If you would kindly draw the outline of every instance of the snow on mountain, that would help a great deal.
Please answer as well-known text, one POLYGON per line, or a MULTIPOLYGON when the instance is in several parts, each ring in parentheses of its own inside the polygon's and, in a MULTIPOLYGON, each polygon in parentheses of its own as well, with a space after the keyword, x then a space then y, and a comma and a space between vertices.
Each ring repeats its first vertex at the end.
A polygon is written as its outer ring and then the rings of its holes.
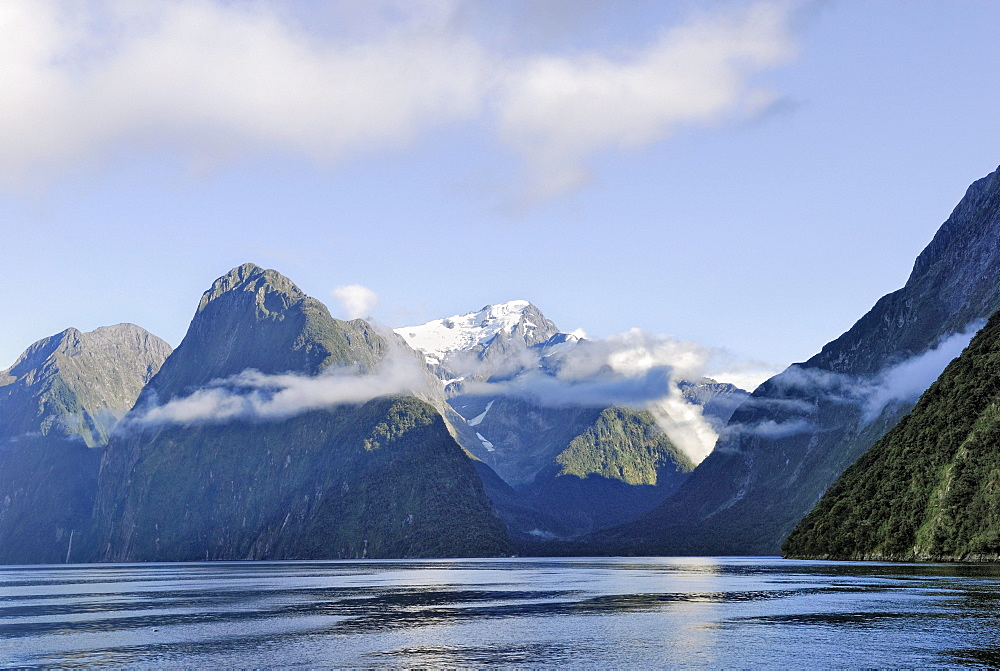
POLYGON ((486 348, 497 335, 503 334, 507 337, 521 339, 529 346, 543 342, 559 331, 554 324, 543 316, 535 306, 524 300, 516 300, 494 305, 487 305, 478 311, 431 321, 420 325, 397 328, 395 332, 404 338, 410 346, 424 353, 430 364, 440 364, 452 352, 479 350, 486 348))

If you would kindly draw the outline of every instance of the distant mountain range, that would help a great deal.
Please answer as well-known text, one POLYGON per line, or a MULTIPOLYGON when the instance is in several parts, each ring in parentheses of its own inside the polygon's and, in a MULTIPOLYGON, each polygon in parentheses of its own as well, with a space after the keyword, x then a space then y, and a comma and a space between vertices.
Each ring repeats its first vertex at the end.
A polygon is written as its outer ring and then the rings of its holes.
POLYGON ((544 547, 534 547, 541 541, 572 538, 637 518, 669 496, 688 476, 696 464, 662 427, 671 421, 642 407, 670 394, 672 387, 698 415, 711 406, 714 420, 720 426, 747 394, 736 387, 706 379, 694 381, 659 379, 651 390, 645 377, 634 379, 616 374, 603 364, 578 376, 569 371, 600 357, 589 340, 560 330, 527 300, 485 306, 478 311, 395 330, 413 347, 425 355, 429 367, 443 382, 456 438, 477 460, 487 491, 522 551, 544 552, 544 547), (593 393, 601 382, 615 384, 614 393, 593 393), (633 403, 614 402, 613 396, 628 397, 633 403), (577 396, 581 387, 589 389, 585 399, 577 396))
POLYGON ((35 345, 1 377, 7 446, 2 451, 0 558, 6 562, 109 561, 498 555, 510 552, 506 531, 484 492, 473 464, 453 440, 439 413, 428 402, 400 393, 426 377, 420 357, 394 357, 397 339, 384 337, 365 321, 341 322, 282 275, 247 263, 223 276, 204 294, 184 341, 175 351, 134 326, 121 326, 82 335, 72 330, 35 345), (121 418, 103 446, 90 439, 114 423, 104 418, 121 418))
POLYGON ((475 556, 522 554, 774 554, 782 547, 795 556, 968 559, 1000 557, 991 520, 998 504, 992 458, 998 328, 994 319, 933 387, 934 381, 1000 307, 1000 175, 996 172, 975 183, 917 260, 905 287, 884 297, 844 335, 749 393, 650 358, 640 337, 598 340, 560 331, 534 304, 519 300, 392 331, 362 320, 340 321, 281 274, 247 263, 223 275, 204 293, 183 342, 175 349, 137 326, 124 324, 82 333, 72 328, 34 344, 0 377, 0 563, 88 561, 475 556))
POLYGON ((571 538, 629 520, 654 507, 687 478, 695 464, 662 427, 667 416, 600 397, 564 401, 537 396, 532 384, 616 386, 646 403, 673 391, 697 412, 712 406, 711 420, 720 426, 746 393, 715 381, 658 379, 650 399, 649 380, 628 378, 602 367, 584 375, 564 376, 594 344, 573 334, 562 333, 530 302, 514 301, 418 326, 386 331, 361 320, 343 323, 278 272, 246 264, 219 278, 203 296, 183 342, 176 350, 137 327, 125 324, 85 334, 72 330, 33 345, 0 379, 5 422, 0 487, 7 503, 0 512, 0 561, 99 561, 493 555, 525 550, 548 540, 571 538))

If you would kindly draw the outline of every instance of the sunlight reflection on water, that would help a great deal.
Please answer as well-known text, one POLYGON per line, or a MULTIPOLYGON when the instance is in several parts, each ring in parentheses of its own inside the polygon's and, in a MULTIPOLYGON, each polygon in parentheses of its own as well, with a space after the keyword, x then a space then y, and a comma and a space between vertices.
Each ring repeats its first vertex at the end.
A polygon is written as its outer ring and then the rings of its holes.
POLYGON ((591 558, 563 559, 265 562, 8 567, 0 569, 0 659, 5 665, 114 666, 540 666, 834 666, 995 665, 1000 643, 998 569, 987 565, 924 565, 786 561, 774 558, 591 558))

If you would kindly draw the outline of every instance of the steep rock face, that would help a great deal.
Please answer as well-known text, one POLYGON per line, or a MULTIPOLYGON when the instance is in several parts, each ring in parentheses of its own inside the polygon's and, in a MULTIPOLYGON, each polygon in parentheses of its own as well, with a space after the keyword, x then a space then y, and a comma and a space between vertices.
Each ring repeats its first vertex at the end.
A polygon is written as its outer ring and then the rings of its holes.
POLYGON ((782 546, 787 556, 832 559, 975 561, 1000 559, 1000 434, 1000 314, 994 316, 958 359, 954 360, 922 397, 911 412, 841 475, 813 510, 796 527, 782 546))
MULTIPOLYGON (((429 404, 412 397, 376 398, 364 403, 331 405, 269 417, 247 414, 186 422, 147 422, 148 412, 172 401, 191 401, 206 384, 254 369, 266 375, 312 377, 334 366, 355 370, 361 384, 387 354, 388 342, 363 320, 345 322, 333 319, 325 307, 275 271, 247 264, 218 279, 203 297, 185 339, 149 384, 104 453, 88 551, 96 560, 264 559, 318 557, 476 556, 502 554, 508 550, 504 528, 485 495, 472 463, 450 436, 441 417, 429 404)), ((240 391, 226 387, 223 393, 234 395, 240 391)))
POLYGON ((203 387, 209 381, 238 374, 250 367, 267 375, 289 372, 312 375, 331 365, 357 365, 361 371, 370 370, 385 354, 386 342, 369 323, 359 319, 347 322, 333 319, 325 305, 305 294, 289 280, 276 271, 263 269, 253 264, 244 264, 219 278, 203 296, 185 338, 144 394, 155 392, 160 403, 203 387))
POLYGON ((126 481, 124 496, 103 490, 98 512, 99 519, 108 520, 96 550, 103 561, 172 561, 233 559, 491 556, 508 551, 506 533, 490 506, 472 466, 449 435, 440 415, 430 405, 411 397, 375 399, 364 404, 311 412, 268 424, 244 421, 153 429, 115 440, 114 449, 139 451, 142 455, 132 473, 115 476, 111 460, 102 474, 102 486, 126 481))
POLYGON ((974 320, 990 318, 1000 301, 996 285, 1000 279, 1000 171, 996 171, 970 185, 965 196, 918 257, 904 288, 885 296, 845 334, 823 347, 822 351, 807 362, 806 366, 857 374, 876 373, 889 362, 925 351, 943 334, 959 331, 974 320))
POLYGON ((660 507, 633 524, 593 538, 595 546, 616 551, 673 554, 778 554, 782 541, 839 475, 914 406, 914 399, 895 399, 873 417, 852 388, 876 384, 879 374, 897 364, 926 352, 942 339, 992 315, 1000 306, 1000 178, 996 172, 970 186, 966 195, 917 260, 905 287, 884 297, 847 332, 805 363, 796 365, 762 385, 736 411, 714 452, 698 467, 683 487, 660 507))
POLYGON ((79 561, 82 556, 79 551, 83 532, 88 525, 95 494, 100 460, 100 450, 86 447, 82 441, 36 435, 27 437, 0 449, 0 564, 61 563, 65 561, 79 561))
POLYGON ((0 563, 54 563, 76 558, 69 553, 88 521, 96 489, 100 449, 120 418, 132 407, 143 385, 154 375, 171 351, 169 345, 135 325, 122 324, 84 333, 73 328, 33 344, 12 367, 0 374, 0 563))
POLYGON ((458 396, 450 401, 453 408, 461 415, 462 433, 469 451, 493 469, 502 479, 514 488, 532 483, 541 470, 553 463, 557 455, 567 448, 571 441, 594 424, 600 415, 602 408, 574 406, 566 407, 543 407, 529 400, 513 397, 458 396))
POLYGON ((137 326, 130 324, 119 324, 84 333, 72 328, 37 342, 27 349, 9 369, 0 373, 0 440, 33 434, 60 436, 79 436, 90 447, 103 446, 115 425, 131 408, 143 387, 159 369, 172 350, 167 343, 137 326))

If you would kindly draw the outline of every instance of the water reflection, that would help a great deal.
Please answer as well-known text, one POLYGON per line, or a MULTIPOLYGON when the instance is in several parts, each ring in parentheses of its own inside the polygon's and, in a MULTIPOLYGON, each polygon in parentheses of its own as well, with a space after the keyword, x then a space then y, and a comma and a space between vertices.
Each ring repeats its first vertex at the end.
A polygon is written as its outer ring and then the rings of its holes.
POLYGON ((816 666, 996 665, 1000 641, 1000 573, 992 565, 936 565, 800 562, 766 558, 699 558, 291 562, 17 567, 0 569, 0 661, 7 665, 116 666, 528 666, 541 664, 587 666, 816 666))

